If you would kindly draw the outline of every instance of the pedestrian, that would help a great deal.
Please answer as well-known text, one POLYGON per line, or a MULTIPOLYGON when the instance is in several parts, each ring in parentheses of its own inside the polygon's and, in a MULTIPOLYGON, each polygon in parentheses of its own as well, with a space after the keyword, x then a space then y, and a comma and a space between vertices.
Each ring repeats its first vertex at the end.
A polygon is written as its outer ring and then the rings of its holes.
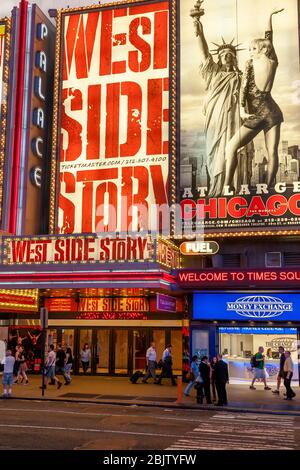
POLYGON ((25 378, 25 385, 28 385, 29 382, 26 373, 27 369, 27 365, 26 360, 24 348, 23 346, 19 346, 17 351, 16 354, 16 361, 18 365, 18 373, 17 378, 14 383, 18 384, 20 378, 21 378, 21 382, 22 384, 25 378))
POLYGON ((56 354, 56 374, 59 375, 59 374, 63 376, 65 381, 65 385, 68 385, 70 382, 69 377, 67 376, 65 371, 66 355, 65 351, 62 349, 62 345, 60 344, 58 344, 58 346, 56 354))
POLYGON ((253 390, 255 390, 254 383, 256 380, 262 380, 264 384, 264 389, 267 390, 271 390, 271 388, 267 386, 265 368, 265 357, 263 354, 264 350, 263 346, 259 347, 258 352, 252 357, 251 362, 252 367, 254 370, 254 376, 251 384, 249 388, 253 390))
POLYGON ((204 390, 204 384, 203 379, 199 370, 199 373, 197 377, 196 378, 194 387, 196 390, 196 400, 197 404, 203 404, 203 399, 205 395, 204 390))
POLYGON ((143 379, 142 380, 143 383, 147 383, 147 380, 151 375, 154 381, 156 380, 156 361, 157 357, 156 350, 155 342, 151 342, 151 346, 147 349, 146 354, 146 364, 147 372, 143 379))
POLYGON ((284 369, 284 385, 286 389, 286 395, 285 400, 291 400, 296 396, 295 392, 291 389, 291 380, 293 375, 293 371, 294 367, 290 352, 286 350, 285 355, 284 369))
POLYGON ((18 381, 17 379, 19 372, 20 365, 19 360, 19 348, 18 344, 15 348, 15 354, 14 356, 15 360, 13 374, 16 378, 14 382, 15 383, 19 382, 18 381))
MULTIPOLYGON (((46 389, 48 382, 49 379, 54 379, 55 383, 57 384, 57 388, 60 389, 62 385, 62 382, 57 378, 55 374, 56 354, 54 350, 54 346, 52 343, 49 347, 47 360, 44 373, 45 375, 45 381, 44 388, 46 389)), ((39 387, 42 388, 44 387, 39 387)))
POLYGON ((4 362, 4 368, 2 380, 3 386, 3 398, 11 398, 12 396, 13 374, 14 369, 15 359, 12 355, 11 349, 10 351, 9 348, 6 352, 4 362), (8 389, 8 394, 7 391, 7 387, 8 389))
POLYGON ((91 356, 91 351, 89 347, 88 343, 85 343, 80 353, 82 366, 84 375, 86 375, 89 367, 89 364, 91 356))
POLYGON ((184 391, 184 395, 188 397, 190 392, 190 391, 195 383, 196 379, 199 375, 198 356, 196 355, 195 354, 192 358, 192 362, 191 362, 189 374, 190 374, 190 381, 184 391))
POLYGON ((199 366, 199 371, 203 381, 203 387, 206 400, 207 404, 212 404, 211 398, 210 385, 210 371, 211 371, 210 367, 208 363, 208 358, 207 356, 203 356, 201 360, 201 362, 199 366))
POLYGON ((228 403, 227 399, 226 384, 229 383, 229 379, 228 366, 226 362, 222 360, 222 355, 218 353, 217 357, 217 361, 215 364, 214 371, 215 383, 218 397, 218 401, 216 405, 219 406, 227 405, 228 403))
POLYGON ((284 351, 285 351, 283 346, 279 346, 279 349, 278 347, 280 361, 279 370, 277 377, 277 387, 276 389, 271 392, 278 395, 280 392, 280 387, 282 378, 284 381, 284 365, 286 357, 285 356, 284 351))
POLYGON ((72 351, 70 347, 69 346, 66 350, 65 370, 65 373, 68 379, 68 384, 71 383, 72 379, 71 378, 71 371, 73 364, 73 358, 72 351))
POLYGON ((162 360, 162 371, 158 379, 153 383, 160 385, 161 385, 162 378, 166 377, 170 377, 173 387, 174 385, 175 387, 176 383, 173 373, 172 366, 173 363, 171 351, 173 346, 169 343, 163 353, 162 360))
POLYGON ((212 393, 213 397, 213 402, 215 402, 217 401, 216 392, 215 375, 214 370, 215 370, 215 366, 217 361, 217 357, 213 357, 211 361, 210 362, 211 374, 210 378, 211 384, 212 393))

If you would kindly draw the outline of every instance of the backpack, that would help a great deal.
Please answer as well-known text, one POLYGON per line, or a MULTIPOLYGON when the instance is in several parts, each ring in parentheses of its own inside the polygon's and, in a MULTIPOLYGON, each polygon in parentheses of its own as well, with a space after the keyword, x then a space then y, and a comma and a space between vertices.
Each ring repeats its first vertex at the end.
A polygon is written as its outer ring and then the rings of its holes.
POLYGON ((251 358, 250 363, 252 368, 254 368, 258 367, 258 363, 256 359, 256 355, 253 355, 251 358))

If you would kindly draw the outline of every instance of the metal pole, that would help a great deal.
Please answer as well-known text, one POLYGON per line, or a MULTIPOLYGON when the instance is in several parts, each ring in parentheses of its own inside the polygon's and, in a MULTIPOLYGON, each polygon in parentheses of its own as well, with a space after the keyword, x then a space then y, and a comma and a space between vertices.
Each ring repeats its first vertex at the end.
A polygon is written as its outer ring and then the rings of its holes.
POLYGON ((44 328, 43 327, 42 334, 42 397, 44 397, 45 391, 45 356, 46 338, 46 331, 48 331, 44 328))

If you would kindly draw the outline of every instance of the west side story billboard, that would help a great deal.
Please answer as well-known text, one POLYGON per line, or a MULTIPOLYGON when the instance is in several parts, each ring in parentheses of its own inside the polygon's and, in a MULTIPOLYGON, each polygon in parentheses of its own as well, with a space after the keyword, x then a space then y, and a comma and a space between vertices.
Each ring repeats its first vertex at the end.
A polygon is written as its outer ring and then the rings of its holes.
POLYGON ((300 105, 299 42, 298 30, 299 4, 298 0, 287 0, 283 2, 254 0, 180 0, 180 78, 181 86, 180 109, 181 113, 179 191, 186 227, 193 227, 198 232, 212 233, 253 232, 262 233, 299 229, 300 214, 300 105))
POLYGON ((122 3, 63 10, 58 15, 58 37, 56 57, 56 85, 54 105, 54 141, 51 192, 50 229, 62 233, 104 232, 148 230, 152 205, 166 205, 169 201, 168 182, 171 150, 169 142, 171 111, 171 88, 170 79, 173 72, 171 61, 177 38, 170 39, 176 0, 142 1, 122 3))

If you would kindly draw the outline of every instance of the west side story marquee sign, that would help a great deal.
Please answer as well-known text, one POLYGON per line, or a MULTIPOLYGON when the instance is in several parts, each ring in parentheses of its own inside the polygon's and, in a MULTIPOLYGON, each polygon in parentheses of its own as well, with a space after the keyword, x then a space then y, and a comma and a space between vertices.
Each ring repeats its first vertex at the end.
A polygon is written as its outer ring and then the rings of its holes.
POLYGON ((236 234, 279 234, 298 231, 300 219, 300 142, 298 0, 285 0, 283 9, 277 9, 274 2, 238 0, 142 0, 85 8, 62 10, 58 15, 58 38, 56 56, 55 99, 51 191, 50 228, 52 232, 72 233, 150 229, 152 204, 163 205, 180 202, 183 226, 197 234, 220 236, 236 234))

